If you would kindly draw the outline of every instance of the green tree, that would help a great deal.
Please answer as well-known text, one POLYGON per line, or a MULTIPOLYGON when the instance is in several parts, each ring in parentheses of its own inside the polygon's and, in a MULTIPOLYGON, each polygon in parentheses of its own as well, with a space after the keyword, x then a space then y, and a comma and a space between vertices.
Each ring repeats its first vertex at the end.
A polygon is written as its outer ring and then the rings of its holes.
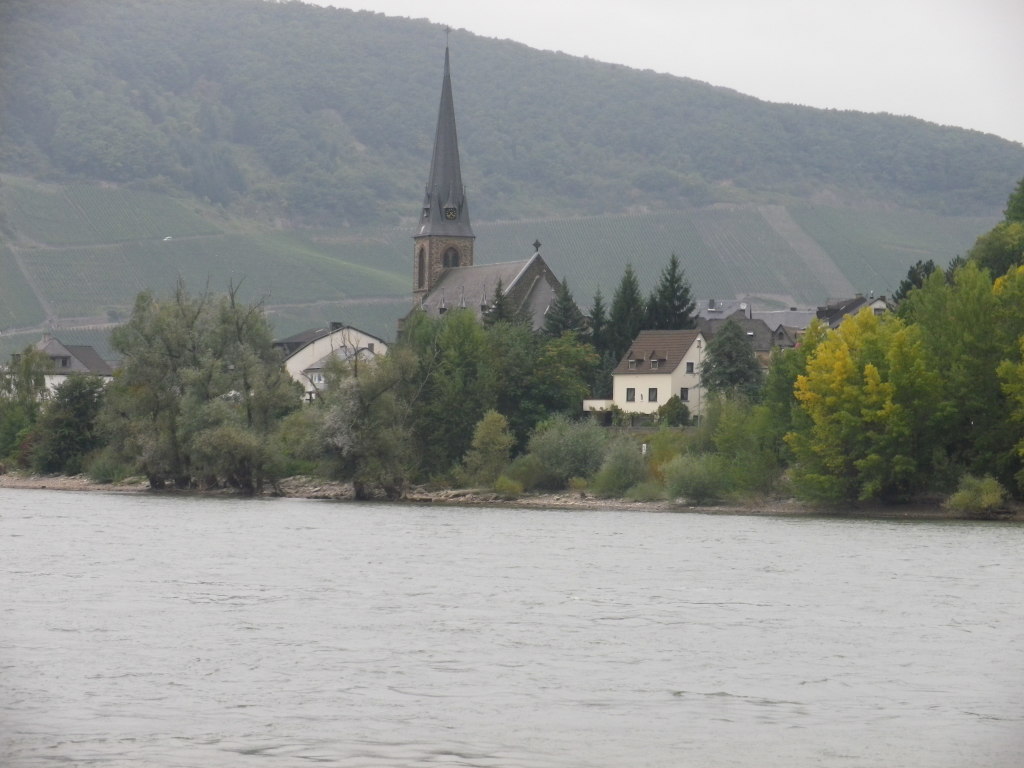
POLYGON ((558 415, 538 425, 529 442, 529 452, 547 475, 547 484, 554 488, 564 488, 571 477, 591 478, 599 469, 604 459, 607 438, 604 430, 590 421, 573 422, 564 416, 558 415))
POLYGON ((1024 264, 1024 179, 1021 179, 1009 197, 1003 220, 987 233, 979 237, 974 245, 968 253, 968 258, 990 271, 994 279, 1001 276, 1014 267, 1024 264))
POLYGON ((898 304, 903 301, 912 290, 922 287, 925 281, 937 268, 933 260, 924 261, 918 260, 914 265, 909 268, 907 275, 901 282, 893 296, 893 301, 898 304))
POLYGON ((603 296, 599 287, 593 299, 589 321, 590 331, 590 340, 599 355, 603 355, 607 350, 608 319, 603 296))
POLYGON ((41 351, 29 345, 21 353, 13 355, 9 366, 0 370, 0 459, 13 455, 23 439, 27 437, 40 412, 42 402, 46 391, 45 376, 53 367, 52 361, 41 351))
POLYGON ((901 313, 907 321, 919 327, 931 370, 941 371, 939 409, 947 426, 936 438, 934 446, 951 466, 953 475, 965 470, 977 475, 993 474, 1006 485, 1012 485, 1018 462, 1013 446, 1016 441, 1013 425, 1007 418, 1008 405, 996 371, 1001 361, 1016 358, 1016 344, 1024 318, 1019 311, 1021 296, 1016 279, 1001 280, 998 293, 988 272, 972 260, 957 269, 950 283, 941 274, 933 274, 922 288, 910 294, 901 313))
POLYGON ((691 416, 687 405, 682 402, 678 395, 672 395, 664 404, 660 406, 657 413, 660 422, 668 426, 684 426, 691 424, 691 416))
POLYGON ((613 296, 608 324, 607 343, 607 350, 617 363, 621 358, 642 328, 646 311, 644 301, 641 295, 637 278, 631 264, 627 264, 620 282, 613 296))
POLYGON ((1006 209, 1004 211, 1004 219, 1009 222, 1024 222, 1024 177, 1018 183, 1008 200, 1006 209))
POLYGON ((735 393, 753 399, 757 397, 763 384, 763 374, 752 347, 743 330, 738 324, 730 319, 726 321, 716 334, 708 342, 706 355, 701 366, 701 381, 709 393, 735 393))
POLYGON ((485 327, 500 323, 530 324, 530 314, 521 307, 517 308, 505 291, 499 278, 489 306, 482 314, 482 320, 485 327))
POLYGON ((507 419, 497 411, 489 410, 475 427, 471 446, 464 459, 464 470, 466 479, 474 486, 489 487, 493 485, 509 462, 515 438, 509 431, 507 419))
POLYGON ((968 257, 982 267, 987 269, 995 276, 1000 276, 1013 267, 1021 265, 1024 261, 1024 220, 1002 221, 989 232, 979 237, 968 253, 968 257))
POLYGON ((542 400, 548 414, 559 412, 571 415, 578 414, 582 409, 582 401, 589 395, 589 384, 592 379, 599 360, 591 345, 581 341, 575 332, 569 331, 556 338, 547 340, 540 349, 535 368, 534 385, 542 400))
POLYGON ((567 280, 563 277, 556 292, 555 299, 548 308, 544 317, 543 333, 551 337, 557 337, 567 332, 571 332, 581 335, 586 332, 586 322, 582 313, 579 309, 568 286, 567 280))
POLYGON ((356 498, 368 499, 378 490, 390 499, 401 498, 410 478, 416 476, 417 452, 413 438, 415 401, 421 382, 418 362, 409 348, 399 345, 390 349, 388 355, 377 358, 372 365, 362 365, 357 369, 348 362, 334 361, 328 369, 328 386, 318 404, 319 437, 325 453, 329 474, 335 478, 352 482, 356 498))
MULTIPOLYGON (((420 391, 413 414, 417 448, 428 476, 438 476, 451 471, 468 449, 475 425, 494 402, 492 392, 489 388, 489 372, 485 362, 488 352, 487 332, 470 310, 451 310, 437 320, 420 314, 407 326, 406 337, 417 362, 420 391)), ((497 324, 506 329, 511 324, 503 322, 497 324)))
POLYGON ((34 435, 32 459, 33 468, 37 471, 47 473, 79 474, 82 470, 86 456, 101 445, 101 439, 97 429, 97 420, 102 403, 105 382, 99 376, 83 375, 74 375, 69 377, 57 387, 51 399, 46 402, 44 409, 33 430, 34 435))
POLYGON ((667 266, 662 272, 659 282, 651 294, 646 306, 644 329, 666 330, 693 329, 695 321, 694 316, 695 304, 690 286, 679 263, 677 256, 673 253, 667 266))
POLYGON ((122 355, 122 364, 105 400, 100 421, 116 452, 133 461, 155 489, 170 485, 186 487, 226 484, 248 492, 260 491, 265 481, 274 479, 269 452, 270 437, 280 417, 299 406, 298 386, 290 379, 272 342, 271 332, 260 304, 245 305, 238 302, 236 287, 220 297, 206 293, 192 298, 180 280, 172 298, 161 301, 146 291, 137 297, 130 321, 111 332, 112 347, 122 355))

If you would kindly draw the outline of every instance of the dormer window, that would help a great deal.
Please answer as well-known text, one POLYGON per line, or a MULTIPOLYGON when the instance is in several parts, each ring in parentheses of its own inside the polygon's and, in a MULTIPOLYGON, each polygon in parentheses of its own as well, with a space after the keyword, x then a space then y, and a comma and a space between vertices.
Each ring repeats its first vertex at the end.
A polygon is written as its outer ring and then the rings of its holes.
POLYGON ((650 366, 652 370, 655 370, 659 368, 659 360, 653 358, 650 362, 650 366))
POLYGON ((629 359, 631 360, 628 360, 628 369, 632 370, 637 368, 637 361, 633 359, 629 359))

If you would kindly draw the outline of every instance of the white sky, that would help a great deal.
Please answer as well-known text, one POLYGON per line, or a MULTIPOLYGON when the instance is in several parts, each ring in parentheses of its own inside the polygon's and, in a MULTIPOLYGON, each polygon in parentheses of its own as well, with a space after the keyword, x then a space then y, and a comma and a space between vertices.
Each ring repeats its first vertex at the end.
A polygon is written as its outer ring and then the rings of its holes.
POLYGON ((1024 143, 1024 0, 433 0, 306 0, 320 4, 429 20, 487 37, 509 39, 534 47, 698 79, 774 102, 915 116, 937 123, 975 129, 1024 143))

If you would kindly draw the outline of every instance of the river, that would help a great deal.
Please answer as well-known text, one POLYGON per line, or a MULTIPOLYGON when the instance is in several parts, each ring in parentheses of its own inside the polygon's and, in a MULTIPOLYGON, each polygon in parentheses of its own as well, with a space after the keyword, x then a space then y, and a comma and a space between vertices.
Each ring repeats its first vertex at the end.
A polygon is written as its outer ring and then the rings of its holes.
POLYGON ((1024 764, 1024 526, 1006 523, 912 522, 601 511, 524 510, 0 489, 0 764, 7 768, 38 766, 334 766, 349 767, 472 766, 501 768, 666 767, 1016 768, 1024 764))

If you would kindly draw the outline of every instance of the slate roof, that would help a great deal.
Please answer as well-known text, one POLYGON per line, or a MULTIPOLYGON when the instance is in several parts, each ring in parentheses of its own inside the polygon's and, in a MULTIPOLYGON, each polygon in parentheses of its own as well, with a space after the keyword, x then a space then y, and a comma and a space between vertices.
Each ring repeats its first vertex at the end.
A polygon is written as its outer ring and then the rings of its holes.
POLYGON ((417 236, 449 236, 474 237, 469 218, 468 203, 462 181, 449 62, 449 52, 446 46, 442 89, 433 154, 417 236), (453 220, 445 216, 445 209, 454 208, 457 214, 453 220))
POLYGON ((645 330, 640 332, 612 374, 648 374, 661 375, 672 373, 679 365, 694 342, 701 334, 699 330, 645 330), (629 360, 641 360, 646 362, 652 359, 661 361, 658 368, 652 370, 649 365, 638 365, 634 370, 628 367, 629 360))
POLYGON ((756 353, 770 351, 773 345, 773 331, 762 319, 751 319, 745 316, 740 310, 730 316, 711 320, 698 319, 698 328, 704 332, 705 336, 709 339, 718 333, 725 324, 730 320, 737 324, 744 332, 756 353))
POLYGON ((67 350, 78 360, 79 360, 90 373, 105 376, 113 376, 113 370, 107 361, 101 358, 94 347, 86 345, 65 345, 67 350))
POLYGON ((34 346, 55 361, 67 357, 69 363, 66 367, 58 365, 49 375, 61 375, 71 373, 88 373, 104 376, 113 376, 113 370, 109 363, 102 358, 92 346, 82 345, 65 345, 48 333, 34 346))
POLYGON ((432 316, 437 316, 450 309, 462 308, 471 309, 478 318, 482 317, 483 311, 491 305, 499 280, 505 295, 522 289, 525 295, 516 309, 524 309, 532 314, 534 327, 539 328, 543 323, 544 314, 554 297, 554 292, 549 283, 541 277, 536 277, 530 286, 519 286, 520 280, 529 279, 530 267, 534 262, 541 259, 539 252, 535 252, 531 258, 523 261, 503 262, 448 269, 443 272, 431 290, 423 296, 417 306, 432 316))

